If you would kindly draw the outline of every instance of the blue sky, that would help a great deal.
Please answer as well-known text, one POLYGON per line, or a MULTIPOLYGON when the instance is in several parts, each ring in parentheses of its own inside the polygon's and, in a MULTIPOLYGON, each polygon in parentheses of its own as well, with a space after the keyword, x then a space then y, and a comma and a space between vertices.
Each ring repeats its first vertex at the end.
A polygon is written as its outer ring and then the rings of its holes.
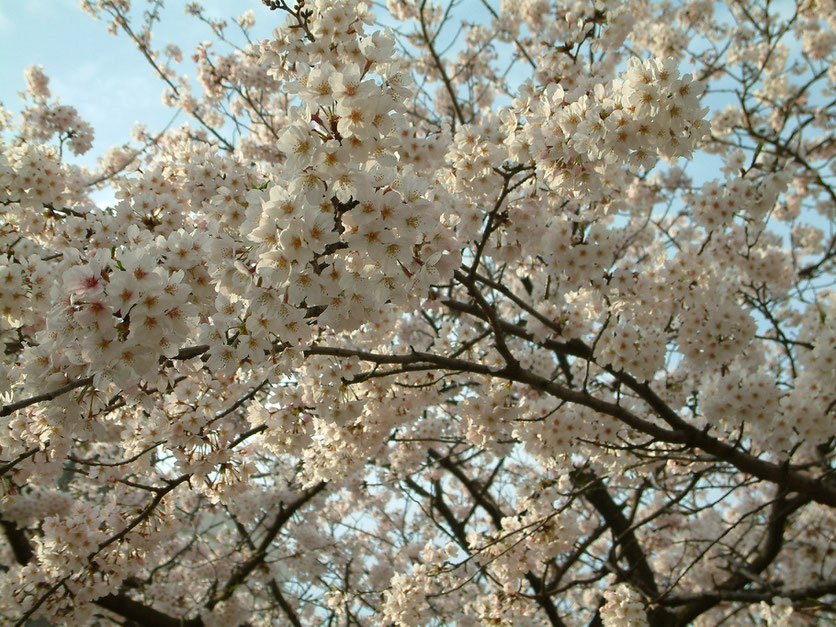
MULTIPOLYGON (((151 68, 124 34, 117 37, 108 34, 105 21, 97 21, 81 10, 77 0, 0 0, 0 102, 8 109, 18 113, 23 105, 17 94, 25 89, 23 70, 31 64, 41 64, 49 78, 52 95, 77 109, 83 118, 92 124, 96 135, 93 149, 77 161, 89 166, 111 146, 121 144, 130 139, 130 131, 136 121, 146 123, 150 131, 161 130, 175 112, 163 106, 160 100, 163 84, 155 77, 151 68)), ((206 25, 184 14, 183 0, 171 0, 155 30, 154 47, 161 47, 170 42, 180 46, 184 54, 183 72, 192 74, 188 58, 197 43, 214 38, 206 25)), ((233 18, 251 8, 255 12, 258 34, 263 37, 284 17, 272 13, 258 1, 232 2, 221 0, 207 0, 202 3, 211 18, 233 18)), ((144 9, 146 2, 135 0, 136 9, 144 9)), ((178 123, 187 117, 180 115, 178 123)))

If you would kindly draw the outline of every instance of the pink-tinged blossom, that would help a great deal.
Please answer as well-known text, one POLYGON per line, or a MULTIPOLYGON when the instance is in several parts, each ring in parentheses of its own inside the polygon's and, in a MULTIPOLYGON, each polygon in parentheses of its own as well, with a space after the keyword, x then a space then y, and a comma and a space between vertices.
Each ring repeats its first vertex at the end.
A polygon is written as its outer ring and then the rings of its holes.
POLYGON ((96 296, 103 292, 107 283, 103 273, 104 268, 101 264, 95 261, 90 262, 74 266, 65 271, 62 276, 62 280, 63 288, 81 299, 96 296))

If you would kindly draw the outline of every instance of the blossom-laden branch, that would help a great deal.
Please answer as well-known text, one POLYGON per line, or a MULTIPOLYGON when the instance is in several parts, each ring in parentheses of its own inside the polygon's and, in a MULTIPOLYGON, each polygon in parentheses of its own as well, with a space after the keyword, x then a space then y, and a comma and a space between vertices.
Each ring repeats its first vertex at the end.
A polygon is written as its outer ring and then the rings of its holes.
POLYGON ((831 292, 834 254, 834 25, 818 2, 587 2, 482 2, 483 15, 464 2, 390 2, 384 7, 360 0, 264 1, 229 23, 188 2, 186 10, 212 38, 194 50, 195 81, 188 79, 179 46, 151 43, 165 14, 162 2, 88 0, 85 9, 128 37, 164 84, 164 101, 197 121, 151 137, 138 127, 141 155, 112 148, 98 177, 69 160, 91 148, 94 128, 53 95, 44 68, 27 69, 20 121, 0 108, 0 505, 8 559, 0 574, 0 622, 19 625, 31 619, 81 625, 110 620, 159 625, 516 623, 630 625, 834 620, 836 303, 831 292), (114 202, 98 204, 91 189, 110 189, 114 202))

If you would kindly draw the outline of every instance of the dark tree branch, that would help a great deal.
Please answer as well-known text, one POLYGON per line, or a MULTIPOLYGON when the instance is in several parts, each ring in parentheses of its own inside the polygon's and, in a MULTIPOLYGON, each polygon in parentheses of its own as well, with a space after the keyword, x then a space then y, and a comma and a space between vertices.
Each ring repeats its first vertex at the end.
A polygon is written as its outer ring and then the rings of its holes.
POLYGON ((282 503, 278 514, 262 540, 251 557, 236 568, 220 592, 209 600, 206 604, 207 609, 212 609, 219 603, 229 598, 254 570, 262 564, 273 541, 284 526, 300 508, 311 500, 328 486, 325 482, 321 482, 303 491, 300 496, 286 506, 282 503))
MULTIPOLYGON (((460 466, 451 460, 449 456, 443 455, 433 449, 429 449, 428 453, 432 459, 458 479, 466 489, 471 498, 483 508, 489 516, 496 530, 502 531, 502 520, 505 516, 501 508, 485 490, 462 470, 460 466)), ((552 625, 563 626, 564 624, 542 578, 528 570, 525 576, 533 591, 534 599, 543 610, 552 625)))

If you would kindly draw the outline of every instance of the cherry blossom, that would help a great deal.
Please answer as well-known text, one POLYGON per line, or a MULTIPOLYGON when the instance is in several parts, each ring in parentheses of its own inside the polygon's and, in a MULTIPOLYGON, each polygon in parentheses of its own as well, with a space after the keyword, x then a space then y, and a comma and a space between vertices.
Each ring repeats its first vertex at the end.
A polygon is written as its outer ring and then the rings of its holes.
POLYGON ((607 625, 824 624, 834 619, 836 341, 834 113, 836 12, 832 2, 482 1, 478 2, 267 0, 223 21, 191 2, 185 12, 208 30, 190 65, 180 45, 155 41, 163 1, 85 0, 81 7, 141 54, 161 83, 163 104, 188 114, 181 126, 155 132, 141 125, 90 169, 75 158, 90 148, 94 129, 50 87, 47 67, 24 69, 20 107, 0 110, 0 518, 0 623, 188 625, 607 625), (270 24, 272 35, 258 42, 255 24, 270 24))

